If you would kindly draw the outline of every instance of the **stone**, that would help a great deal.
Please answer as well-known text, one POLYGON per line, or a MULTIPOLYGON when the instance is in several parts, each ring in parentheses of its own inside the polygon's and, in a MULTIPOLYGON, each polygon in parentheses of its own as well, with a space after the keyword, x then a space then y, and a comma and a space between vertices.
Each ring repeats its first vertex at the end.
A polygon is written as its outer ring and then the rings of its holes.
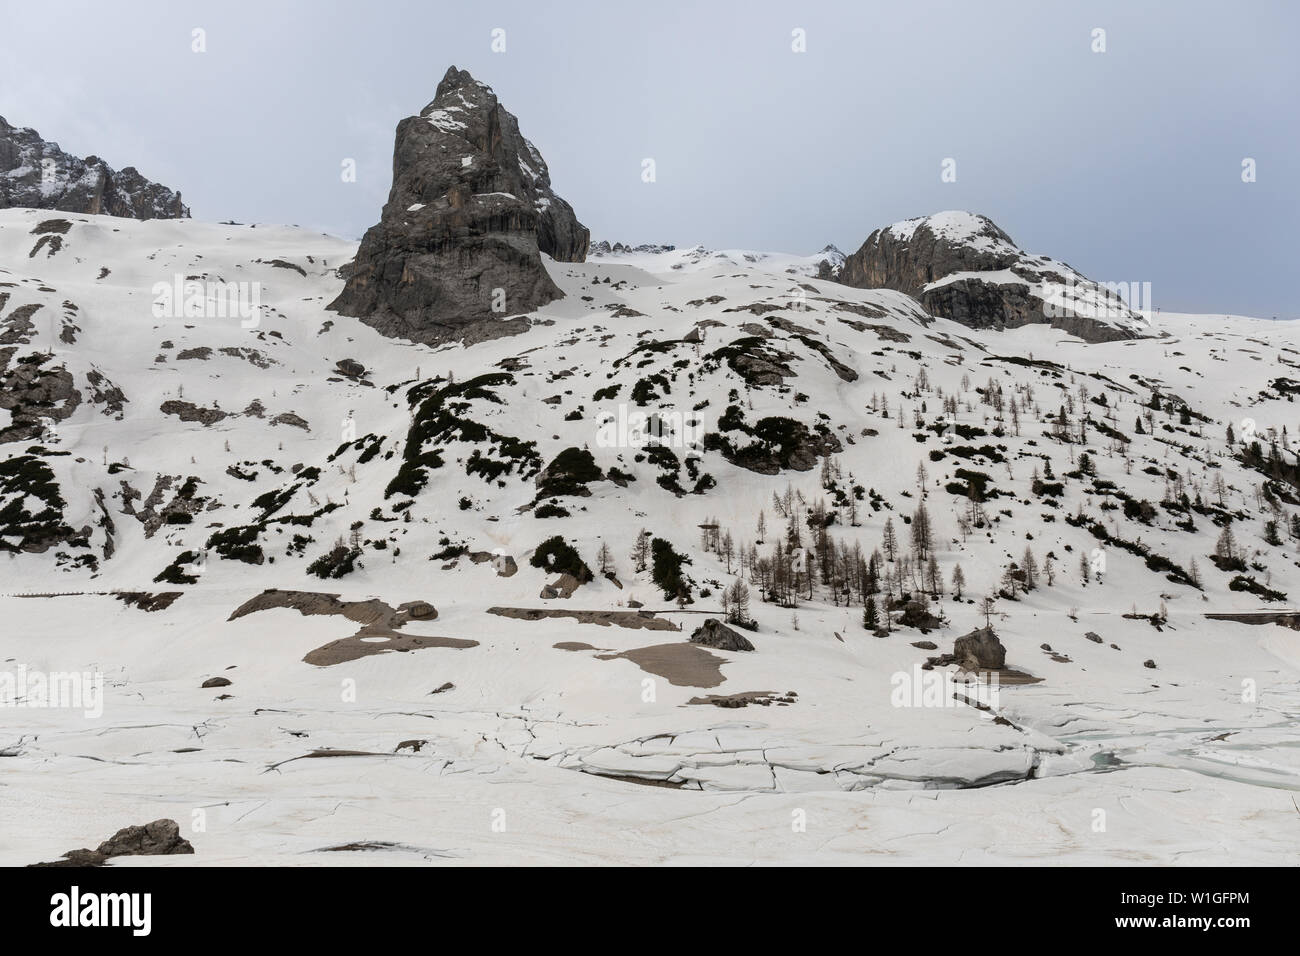
POLYGON ((564 572, 553 582, 544 586, 539 595, 540 599, 569 599, 582 582, 571 573, 564 572))
POLYGON ((99 867, 113 857, 194 854, 193 846, 180 836, 178 823, 169 819, 159 819, 141 826, 130 826, 120 830, 93 850, 84 848, 69 851, 59 860, 31 865, 35 867, 99 867))
POLYGON ((194 854, 194 850, 191 844, 180 836, 178 823, 169 819, 160 819, 141 826, 132 826, 121 829, 111 838, 100 844, 96 851, 106 857, 160 855, 194 854))
POLYGON ((958 664, 969 670, 1004 670, 1006 654, 1005 648, 990 627, 976 629, 954 641, 954 656, 958 664))
POLYGON ((689 638, 690 643, 697 644, 712 648, 731 651, 754 651, 754 645, 742 635, 715 619, 707 619, 689 638))
POLYGON ((223 677, 213 677, 204 681, 201 686, 202 689, 226 687, 231 686, 232 682, 228 679, 223 677))
POLYGON ((408 617, 414 620, 432 620, 438 618, 438 611, 426 601, 418 600, 401 604, 398 609, 399 612, 405 611, 408 617))
POLYGON ((350 379, 358 380, 364 377, 368 372, 361 363, 353 359, 347 358, 336 361, 336 368, 339 373, 350 379))

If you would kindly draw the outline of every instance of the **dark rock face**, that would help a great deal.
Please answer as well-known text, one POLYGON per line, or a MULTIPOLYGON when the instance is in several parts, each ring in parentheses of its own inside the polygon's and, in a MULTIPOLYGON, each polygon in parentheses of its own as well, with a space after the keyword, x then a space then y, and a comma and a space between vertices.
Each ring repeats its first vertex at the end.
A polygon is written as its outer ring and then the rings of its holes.
POLYGON ((1033 323, 1046 323, 1091 342, 1110 341, 1149 334, 1146 320, 1123 303, 1116 293, 1089 280, 1064 263, 1023 252, 1008 235, 986 217, 963 212, 946 212, 923 218, 910 220, 874 231, 858 251, 845 259, 837 280, 856 288, 889 288, 911 295, 929 312, 973 328, 1013 328, 1033 323))
POLYGON ((132 166, 117 172, 96 156, 81 159, 65 152, 56 143, 44 141, 34 129, 13 127, 0 116, 0 208, 27 207, 86 214, 101 214, 135 219, 190 218, 190 209, 182 203, 180 193, 146 179, 132 166))
POLYGON ((1006 650, 990 627, 980 629, 976 629, 965 635, 956 639, 954 643, 954 656, 957 663, 969 670, 1001 670, 1005 668, 1006 650))
POLYGON ((9 365, 13 349, 0 349, 0 409, 7 409, 11 415, 10 425, 0 430, 0 443, 39 439, 50 423, 61 421, 71 416, 81 404, 83 394, 75 387, 73 375, 62 365, 40 366, 40 355, 9 365))
POLYGON ((717 649, 732 651, 754 651, 754 645, 742 635, 715 619, 708 619, 690 637, 689 642, 717 649))
POLYGON ((174 820, 160 819, 141 826, 132 826, 121 829, 112 837, 101 843, 96 850, 83 849, 68 851, 60 861, 32 864, 37 867, 80 867, 101 866, 110 858, 122 856, 138 856, 194 854, 193 846, 180 836, 179 827, 174 820))
POLYGON ((468 343, 524 331, 528 323, 504 321, 539 307, 563 295, 544 269, 540 252, 560 261, 583 262, 589 249, 589 231, 578 222, 572 208, 551 190, 548 168, 535 147, 521 135, 516 118, 500 105, 492 89, 452 66, 439 85, 435 99, 418 115, 399 122, 396 136, 393 185, 379 223, 366 232, 354 263, 345 268, 346 287, 328 308, 360 319, 385 335, 431 344, 458 338, 468 343))

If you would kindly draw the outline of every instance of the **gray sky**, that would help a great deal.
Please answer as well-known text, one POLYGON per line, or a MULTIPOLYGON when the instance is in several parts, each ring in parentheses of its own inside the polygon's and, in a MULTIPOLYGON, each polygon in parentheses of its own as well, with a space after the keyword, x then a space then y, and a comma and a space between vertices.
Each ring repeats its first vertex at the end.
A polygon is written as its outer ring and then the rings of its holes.
POLYGON ((1300 317, 1294 277, 1300 204, 1300 3, 1278 0, 1059 3, 1036 0, 841 2, 451 2, 241 0, 23 3, 1 0, 0 114, 82 156, 93 153, 182 191, 197 219, 295 223, 354 239, 377 219, 390 184, 394 126, 432 99, 437 82, 453 62, 493 87, 547 160, 557 189, 597 238, 813 253, 830 241, 851 253, 876 226, 948 208, 986 213, 1027 250, 1061 258, 1097 281, 1151 282, 1154 304, 1165 309, 1300 317), (339 164, 348 156, 358 161, 358 183, 342 183, 339 164), (191 30, 206 30, 207 53, 191 52, 191 30), (940 182, 941 162, 956 159, 957 182, 940 182), (1244 157, 1257 162, 1257 182, 1241 182, 1244 157), (506 52, 490 50, 493 28, 505 29, 506 52), (806 30, 806 53, 791 51, 793 29, 806 30), (656 161, 657 182, 642 183, 641 162, 656 161), (1106 53, 1093 53, 1092 31, 1105 28, 1106 53))

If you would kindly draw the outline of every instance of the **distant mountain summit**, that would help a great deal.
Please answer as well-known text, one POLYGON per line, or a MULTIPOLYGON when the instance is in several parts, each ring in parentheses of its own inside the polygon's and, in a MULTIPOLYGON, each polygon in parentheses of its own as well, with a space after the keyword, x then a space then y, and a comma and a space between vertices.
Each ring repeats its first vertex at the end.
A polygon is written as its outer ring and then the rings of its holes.
POLYGON ((476 341, 522 330, 524 324, 505 320, 535 309, 563 295, 544 269, 540 253, 565 262, 584 262, 589 246, 589 231, 577 219, 571 206, 552 191, 547 166, 535 146, 521 135, 516 117, 501 105, 492 89, 453 65, 439 84, 434 100, 417 115, 402 120, 397 127, 392 188, 379 223, 366 232, 354 263, 345 269, 346 287, 329 308, 360 319, 384 334, 430 344, 453 339, 476 341))
POLYGON ((146 179, 133 166, 116 171, 95 155, 82 159, 65 152, 56 143, 44 140, 35 129, 14 127, 0 116, 0 208, 27 207, 85 214, 101 214, 142 220, 190 218, 190 209, 182 203, 181 193, 146 179))
POLYGON ((963 211, 948 211, 913 219, 875 230, 857 251, 846 258, 836 277, 841 283, 858 288, 886 288, 903 292, 915 298, 928 312, 976 328, 1012 328, 1034 323, 1046 323, 1092 342, 1132 338, 1151 333, 1146 319, 1128 307, 1116 292, 1085 277, 1063 262, 1025 252, 987 217, 963 211))
POLYGON ((641 244, 634 246, 620 242, 611 243, 605 239, 591 244, 588 255, 594 258, 598 257, 613 256, 635 253, 645 253, 656 254, 673 251, 677 248, 673 245, 655 244, 641 244))

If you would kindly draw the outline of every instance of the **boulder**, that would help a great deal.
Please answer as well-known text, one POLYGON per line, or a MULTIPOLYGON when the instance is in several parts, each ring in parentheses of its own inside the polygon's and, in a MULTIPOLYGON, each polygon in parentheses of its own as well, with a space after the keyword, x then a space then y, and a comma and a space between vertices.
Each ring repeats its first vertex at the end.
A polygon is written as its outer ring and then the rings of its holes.
POLYGON ((501 105, 491 88, 452 66, 440 82, 434 100, 417 115, 402 120, 397 126, 393 184, 379 223, 365 233, 355 260, 344 268, 345 288, 328 308, 359 319, 386 335, 431 344, 457 339, 469 344, 526 330, 526 320, 509 321, 563 295, 544 268, 541 255, 568 262, 585 261, 590 233, 577 219, 571 207, 551 189, 548 169, 538 150, 520 133, 517 119, 501 105))
POLYGON ((180 836, 178 823, 169 819, 159 819, 141 826, 130 826, 120 830, 94 850, 84 848, 68 851, 59 861, 31 864, 36 867, 99 867, 112 857, 194 854, 193 846, 180 836))
POLYGON ((564 572, 553 582, 544 586, 539 595, 540 599, 568 599, 582 583, 577 577, 570 573, 564 572))
POLYGON ((120 830, 112 837, 100 844, 96 851, 106 857, 160 855, 193 854, 194 850, 191 844, 180 836, 178 823, 169 819, 160 819, 141 826, 130 826, 120 830))
POLYGON ((398 613, 404 612, 408 618, 423 621, 432 620, 438 618, 438 613, 434 606, 425 601, 417 600, 404 603, 398 607, 398 613))
POLYGON ((336 361, 336 368, 338 372, 348 378, 355 380, 359 380, 366 376, 367 371, 363 364, 351 358, 346 358, 336 361))
POLYGON ((754 645, 742 635, 715 619, 707 619, 689 638, 689 642, 717 649, 732 651, 754 651, 754 645))
POLYGON ((954 641, 954 656, 958 664, 969 670, 1000 670, 1005 668, 1006 650, 990 627, 976 629, 954 641))

